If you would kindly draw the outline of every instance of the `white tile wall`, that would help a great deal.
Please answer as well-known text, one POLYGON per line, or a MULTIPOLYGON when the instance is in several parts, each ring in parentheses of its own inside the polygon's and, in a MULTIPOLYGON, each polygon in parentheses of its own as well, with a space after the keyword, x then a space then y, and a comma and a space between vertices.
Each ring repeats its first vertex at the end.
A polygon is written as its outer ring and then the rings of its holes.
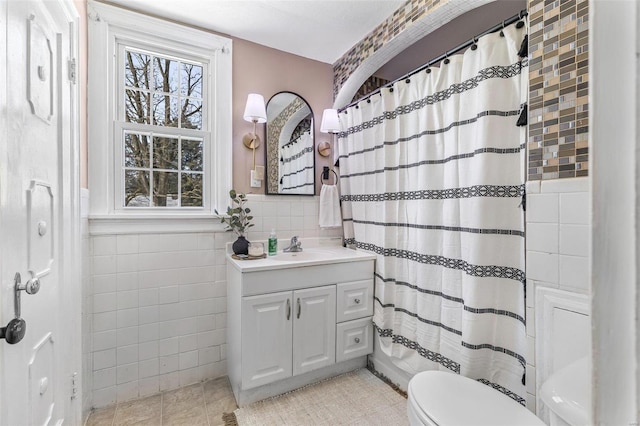
MULTIPOLYGON (((83 188, 81 191, 80 224, 81 238, 81 276, 84 286, 81 290, 82 298, 82 305, 81 309, 82 313, 81 321, 82 371, 81 375, 82 391, 82 413, 83 419, 86 419, 91 409, 93 398, 94 377, 92 365, 92 318, 93 306, 92 308, 94 293, 92 288, 91 271, 91 241, 89 235, 88 208, 89 202, 89 191, 83 188)), ((103 340, 108 340, 108 337, 103 337, 103 340)), ((101 346, 99 350, 106 349, 101 346)), ((115 339, 115 334, 110 338, 115 339)), ((107 343, 108 348, 111 343, 107 343)))
MULTIPOLYGON (((88 239, 87 262, 92 268, 92 275, 87 286, 87 303, 93 305, 89 319, 92 325, 91 374, 92 406, 99 407, 216 377, 226 375, 226 271, 225 244, 234 239, 233 233, 173 233, 169 229, 164 233, 97 235, 88 239)), ((265 240, 274 227, 279 239, 287 240, 293 235, 299 235, 304 245, 304 238, 342 236, 341 229, 324 230, 318 227, 318 197, 250 195, 247 207, 251 208, 255 225, 246 236, 250 239, 265 240)))
POLYGON ((584 294, 588 294, 590 290, 589 274, 590 238, 590 203, 588 177, 547 181, 533 181, 527 183, 527 207, 526 218, 527 222, 526 247, 528 356, 527 357, 527 406, 535 413, 535 395, 540 385, 535 382, 535 330, 534 315, 535 309, 534 296, 536 286, 551 287, 584 294))

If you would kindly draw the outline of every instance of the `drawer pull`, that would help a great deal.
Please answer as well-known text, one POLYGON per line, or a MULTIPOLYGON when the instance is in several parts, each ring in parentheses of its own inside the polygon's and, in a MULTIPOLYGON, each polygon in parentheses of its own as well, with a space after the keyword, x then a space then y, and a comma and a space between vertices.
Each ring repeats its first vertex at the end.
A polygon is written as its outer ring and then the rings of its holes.
POLYGON ((290 320, 291 312, 291 308, 290 299, 287 299, 286 308, 286 319, 289 320, 290 320))
POLYGON ((301 313, 301 307, 300 298, 298 298, 297 301, 297 317, 299 320, 301 313))
POLYGON ((360 303, 360 299, 357 298, 354 300, 355 304, 359 304, 360 303))
POLYGON ((360 343, 360 339, 361 338, 357 337, 354 339, 355 343, 360 343))

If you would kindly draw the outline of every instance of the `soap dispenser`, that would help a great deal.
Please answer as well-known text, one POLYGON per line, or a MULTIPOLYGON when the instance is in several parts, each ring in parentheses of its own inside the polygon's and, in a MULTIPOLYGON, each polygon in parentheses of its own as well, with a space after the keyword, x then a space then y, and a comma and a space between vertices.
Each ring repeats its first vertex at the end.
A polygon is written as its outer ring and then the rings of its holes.
POLYGON ((275 229, 272 229, 268 239, 268 252, 269 256, 272 256, 277 254, 277 238, 276 234, 275 229))

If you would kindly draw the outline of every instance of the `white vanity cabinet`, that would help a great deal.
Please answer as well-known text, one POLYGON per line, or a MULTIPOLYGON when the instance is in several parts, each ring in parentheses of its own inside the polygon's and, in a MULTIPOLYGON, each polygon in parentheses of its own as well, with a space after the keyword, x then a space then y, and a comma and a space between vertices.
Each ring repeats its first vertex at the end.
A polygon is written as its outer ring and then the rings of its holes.
POLYGON ((366 355, 373 351, 373 329, 371 320, 373 313, 373 286, 374 256, 340 247, 337 252, 344 255, 335 263, 326 259, 322 262, 287 262, 270 259, 251 261, 240 261, 227 258, 228 301, 227 318, 227 363, 229 377, 237 402, 241 406, 303 386, 309 383, 366 366, 366 355))
POLYGON ((243 297, 241 318, 243 333, 241 337, 242 378, 243 388, 248 389, 307 372, 335 363, 335 305, 336 295, 334 285, 298 290, 243 297))

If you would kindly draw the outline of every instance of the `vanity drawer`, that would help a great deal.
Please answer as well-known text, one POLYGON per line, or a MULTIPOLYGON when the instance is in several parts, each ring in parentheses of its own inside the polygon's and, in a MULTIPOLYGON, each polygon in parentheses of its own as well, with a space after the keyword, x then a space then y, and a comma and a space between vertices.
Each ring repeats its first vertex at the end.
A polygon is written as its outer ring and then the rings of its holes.
POLYGON ((342 322, 374 315, 373 314, 373 279, 363 280, 337 284, 337 299, 336 322, 342 322))
POLYGON ((360 319, 337 324, 336 328, 336 362, 339 362, 366 355, 373 352, 373 336, 372 317, 368 317, 360 319))

